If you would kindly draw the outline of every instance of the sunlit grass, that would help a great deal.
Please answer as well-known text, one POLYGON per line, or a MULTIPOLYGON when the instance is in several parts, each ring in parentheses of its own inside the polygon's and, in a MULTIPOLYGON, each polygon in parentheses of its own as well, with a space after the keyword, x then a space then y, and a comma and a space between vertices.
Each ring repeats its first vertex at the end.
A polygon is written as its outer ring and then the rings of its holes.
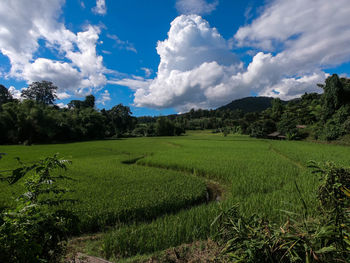
MULTIPOLYGON (((80 217, 83 230, 95 230, 102 229, 107 225, 118 225, 106 235, 103 242, 103 250, 106 256, 128 256, 140 253, 149 253, 169 247, 212 236, 215 231, 210 225, 221 209, 240 202, 241 212, 245 215, 258 214, 280 223, 286 218, 285 210, 302 214, 303 208, 301 198, 305 201, 311 214, 316 213, 315 192, 318 180, 307 167, 308 160, 325 161, 334 161, 343 166, 349 166, 350 147, 317 144, 306 142, 273 141, 252 139, 246 136, 232 135, 224 137, 220 134, 212 134, 205 131, 193 132, 181 137, 145 138, 77 143, 71 144, 26 146, 1 146, 0 151, 8 154, 1 163, 2 167, 7 168, 16 166, 13 157, 18 156, 25 161, 31 161, 58 152, 64 157, 74 161, 67 174, 78 181, 67 185, 77 191, 73 195, 83 201, 72 207, 80 217), (226 189, 225 200, 190 207, 204 201, 206 191, 205 178, 219 183, 226 189), (296 183, 300 189, 301 195, 296 191, 296 183)), ((0 196, 2 204, 10 204, 10 197, 13 191, 20 191, 19 187, 11 188, 2 183, 0 196)))

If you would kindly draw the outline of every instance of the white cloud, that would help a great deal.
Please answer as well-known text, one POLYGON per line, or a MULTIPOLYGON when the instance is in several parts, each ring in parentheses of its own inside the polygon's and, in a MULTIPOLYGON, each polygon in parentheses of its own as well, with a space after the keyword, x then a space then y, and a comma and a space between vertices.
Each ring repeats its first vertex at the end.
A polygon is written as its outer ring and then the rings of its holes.
POLYGON ((152 81, 151 79, 145 79, 141 77, 138 77, 134 76, 134 78, 126 78, 119 80, 108 80, 107 83, 110 84, 123 86, 131 88, 133 90, 144 89, 148 89, 152 81))
POLYGON ((64 108, 68 108, 68 105, 63 103, 58 103, 56 104, 59 108, 63 109, 64 108))
POLYGON ((145 77, 148 78, 150 77, 153 72, 152 69, 144 67, 142 67, 141 70, 143 70, 145 74, 145 77))
POLYGON ((137 53, 137 51, 133 43, 128 42, 130 41, 125 41, 121 40, 118 36, 109 34, 107 34, 107 37, 115 41, 116 45, 114 46, 120 48, 118 49, 123 49, 137 53))
POLYGON ((67 91, 71 93, 81 94, 104 86, 106 82, 106 78, 104 74, 107 70, 103 65, 103 61, 102 57, 97 55, 96 50, 96 46, 100 32, 99 28, 90 25, 86 26, 85 31, 76 34, 66 28, 64 24, 59 22, 61 10, 64 0, 32 0, 29 6, 25 0, 12 0, 0 5, 0 52, 9 58, 11 65, 11 69, 7 76, 25 80, 29 83, 33 81, 47 80, 51 81, 59 87, 59 92, 63 92, 67 91), (52 52, 56 52, 62 61, 58 61, 45 58, 37 58, 36 54, 39 47, 39 40, 44 40, 46 47, 50 48, 52 52))
POLYGON ((110 94, 108 90, 105 90, 100 96, 100 98, 95 102, 98 104, 106 105, 105 104, 105 103, 111 100, 110 94))
POLYGON ((13 97, 13 98, 18 99, 22 98, 21 97, 21 91, 16 89, 14 86, 10 86, 8 90, 9 92, 13 97))
POLYGON ((158 42, 157 49, 160 60, 156 79, 142 83, 130 79, 122 81, 136 91, 134 102, 136 106, 160 108, 173 107, 180 111, 202 107, 209 108, 222 105, 236 99, 254 94, 290 99, 300 96, 305 92, 322 92, 316 85, 324 80, 328 76, 323 70, 328 67, 339 65, 350 60, 350 5, 347 0, 341 0, 331 3, 325 0, 317 0, 310 2, 299 0, 293 2, 289 1, 275 0, 268 5, 261 15, 250 24, 239 29, 232 40, 226 41, 218 32, 199 16, 194 15, 180 16, 173 21, 166 40, 158 42), (242 47, 251 46, 255 48, 251 53, 253 58, 246 68, 235 56, 228 47, 233 39, 234 45, 242 47), (267 51, 275 53, 263 53, 267 51))
POLYGON ((107 10, 107 9, 106 5, 105 0, 96 0, 96 5, 92 10, 95 14, 104 15, 106 14, 107 10))
POLYGON ((72 97, 72 95, 65 92, 59 92, 61 93, 57 93, 57 96, 59 100, 62 100, 67 99, 72 97))
POLYGON ((157 77, 152 81, 143 82, 136 81, 137 86, 129 80, 123 80, 132 87, 131 88, 136 89, 134 102, 136 106, 161 108, 174 107, 181 111, 187 110, 191 107, 216 107, 236 96, 249 95, 249 90, 245 90, 241 88, 232 89, 231 77, 242 70, 242 64, 234 54, 230 52, 227 42, 218 32, 215 28, 211 28, 207 21, 196 15, 191 15, 187 16, 183 15, 178 17, 172 22, 170 30, 168 34, 168 39, 158 43, 157 51, 160 56, 160 63, 158 68, 157 77))
POLYGON ((295 63, 290 71, 296 71, 297 68, 305 69, 312 67, 337 65, 350 60, 350 4, 348 0, 338 0, 333 2, 326 0, 315 0, 311 1, 297 0, 293 1, 275 0, 268 6, 260 17, 255 20, 249 25, 239 29, 234 38, 239 46, 251 46, 270 51, 277 51, 283 49, 279 54, 279 59, 287 61, 294 60, 295 63))
POLYGON ((181 14, 193 14, 202 15, 209 14, 215 10, 219 2, 218 0, 214 0, 210 2, 209 2, 205 0, 177 0, 176 5, 177 11, 181 14))

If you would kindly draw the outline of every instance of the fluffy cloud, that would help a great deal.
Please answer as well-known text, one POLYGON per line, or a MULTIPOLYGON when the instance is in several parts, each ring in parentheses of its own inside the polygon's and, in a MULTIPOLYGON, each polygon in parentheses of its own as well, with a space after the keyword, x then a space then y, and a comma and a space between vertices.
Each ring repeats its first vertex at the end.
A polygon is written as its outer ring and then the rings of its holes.
POLYGON ((8 90, 9 92, 13 97, 13 98, 18 99, 22 98, 21 97, 21 91, 16 89, 14 86, 10 86, 8 90))
POLYGON ((106 70, 103 65, 102 57, 97 55, 96 50, 96 44, 98 40, 100 32, 98 28, 88 25, 85 30, 76 34, 67 29, 64 24, 59 22, 59 18, 64 0, 33 0, 29 6, 25 0, 12 0, 0 5, 0 52, 8 57, 11 63, 11 69, 7 76, 26 80, 28 83, 33 81, 48 80, 54 82, 59 88, 59 92, 82 93, 89 91, 94 88, 98 88, 106 84, 106 78, 104 74, 106 70), (39 46, 39 40, 44 40, 47 47, 56 52, 64 61, 58 61, 45 58, 38 58, 35 56, 39 46))
MULTIPOLYGON (((148 85, 149 81, 143 85, 137 81, 138 87, 133 84, 132 88, 136 89, 135 97, 135 101, 136 106, 165 108, 168 107, 176 107, 181 109, 186 109, 195 105, 203 107, 208 107, 219 106, 229 89, 227 85, 231 76, 242 70, 242 64, 234 54, 230 52, 227 42, 218 32, 215 28, 211 28, 208 22, 196 15, 182 15, 174 20, 171 24, 171 28, 168 34, 168 39, 158 43, 157 51, 160 56, 160 63, 158 68, 157 77, 148 85)), ((233 93, 239 93, 240 89, 236 89, 233 93)))
POLYGON ((98 0, 96 1, 96 5, 93 9, 92 7, 92 11, 96 14, 103 15, 105 15, 107 11, 107 9, 106 5, 105 0, 98 0))
POLYGON ((218 0, 215 0, 211 2, 207 2, 206 0, 177 0, 176 5, 176 7, 179 13, 184 14, 193 14, 202 15, 209 14, 215 10, 219 2, 218 0))
POLYGON ((290 1, 276 0, 270 6, 266 8, 263 14, 250 25, 240 28, 234 38, 239 46, 252 46, 267 51, 283 50, 278 55, 280 61, 285 60, 288 64, 292 59, 294 62, 290 71, 304 71, 310 68, 322 66, 333 66, 350 60, 350 8, 349 1, 345 0, 340 0, 332 2, 325 0, 320 0, 308 1, 300 0, 290 1))
POLYGON ((173 107, 180 111, 202 107, 209 108, 216 107, 236 99, 254 94, 278 97, 285 99, 295 98, 306 92, 321 92, 316 84, 324 81, 327 75, 323 70, 328 67, 337 65, 350 60, 350 6, 347 0, 342 0, 332 3, 325 0, 318 0, 308 3, 302 0, 291 3, 287 1, 277 0, 272 2, 263 10, 262 14, 249 25, 240 28, 233 38, 227 41, 201 17, 196 15, 181 15, 173 21, 166 40, 158 42, 157 51, 160 57, 160 62, 156 78, 151 81, 144 82, 131 79, 119 81, 120 84, 128 85, 136 91, 134 102, 136 106, 160 108, 173 107), (251 62, 246 67, 238 60, 229 47, 233 41, 235 47, 245 47, 250 46, 254 48, 251 62))

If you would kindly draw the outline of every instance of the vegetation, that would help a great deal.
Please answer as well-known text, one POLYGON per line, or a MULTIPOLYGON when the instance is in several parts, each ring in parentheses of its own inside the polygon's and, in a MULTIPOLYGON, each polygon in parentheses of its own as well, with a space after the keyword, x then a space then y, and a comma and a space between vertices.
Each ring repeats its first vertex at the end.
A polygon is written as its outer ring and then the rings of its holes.
MULTIPOLYGON (((273 98, 269 97, 249 97, 241 99, 235 100, 230 103, 219 108, 219 110, 224 110, 229 109, 232 111, 240 110, 244 113, 255 112, 260 112, 270 108, 273 101, 273 98)), ((283 105, 284 104, 288 103, 286 101, 282 101, 283 105)))
MULTIPOLYGON (((120 104, 109 109, 96 110, 94 96, 90 95, 83 100, 72 100, 64 110, 53 105, 57 88, 50 82, 35 82, 22 92, 22 101, 14 99, 5 87, 0 86, 0 144, 20 144, 51 143, 47 145, 17 146, 1 146, 0 152, 7 152, 6 156, 0 153, 2 170, 13 171, 0 186, 0 247, 1 261, 16 262, 26 258, 28 262, 43 260, 55 261, 62 250, 61 242, 66 240, 68 234, 93 233, 103 231, 98 250, 105 258, 117 259, 154 252, 187 243, 215 238, 225 247, 226 257, 236 261, 259 262, 348 261, 349 213, 350 178, 348 169, 329 164, 323 167, 313 166, 319 174, 320 182, 307 166, 310 159, 320 162, 326 159, 348 168, 350 149, 344 146, 270 140, 265 140, 271 133, 290 140, 308 139, 335 140, 350 133, 350 80, 333 75, 323 84, 324 94, 306 94, 287 103, 277 99, 262 98, 263 111, 234 109, 230 106, 214 110, 193 110, 184 114, 161 117, 132 117, 131 109, 120 104), (74 162, 64 177, 55 168, 65 169, 65 163, 56 158, 57 151, 74 162), (53 143, 121 137, 150 137, 57 144, 53 143), (182 134, 187 130, 201 130, 209 128, 213 131, 188 132, 186 136, 171 138, 182 134), (13 170, 17 165, 15 155, 30 164, 20 163, 21 167, 13 170), (272 104, 268 109, 264 106, 267 101, 272 104)), ((250 98, 236 103, 254 100, 250 98)))
MULTIPOLYGON (((350 219, 349 215, 350 201, 350 170, 336 167, 334 164, 328 163, 323 167, 313 164, 314 172, 320 174, 320 184, 318 190, 318 198, 319 202, 318 207, 320 212, 317 216, 311 217, 308 214, 308 208, 305 203, 304 218, 301 220, 288 219, 284 225, 280 226, 276 223, 272 223, 257 216, 243 217, 239 214, 237 207, 233 207, 228 210, 221 213, 216 220, 220 223, 219 238, 220 242, 224 243, 224 253, 228 255, 233 262, 349 262, 350 258, 349 247, 349 228, 350 219)), ((298 192, 298 187, 296 183, 296 189, 298 192)), ((303 202, 302 195, 300 200, 303 202)))
MULTIPOLYGON (((312 159, 322 161, 327 158, 345 166, 349 166, 349 148, 343 146, 316 144, 305 142, 289 142, 265 140, 258 140, 244 136, 230 134, 226 137, 208 132, 190 132, 187 136, 177 137, 133 138, 125 140, 102 141, 55 145, 11 146, 2 146, 0 151, 8 153, 1 162, 4 169, 14 167, 16 163, 11 156, 19 155, 23 160, 30 161, 59 152, 74 162, 65 175, 73 178, 68 187, 76 191, 67 194, 70 199, 77 199, 81 202, 62 207, 74 212, 79 220, 77 233, 108 230, 107 226, 115 226, 112 230, 108 231, 97 244, 105 257, 118 258, 143 253, 149 253, 170 247, 199 240, 205 240, 216 235, 219 225, 210 226, 222 209, 228 209, 239 202, 239 213, 246 218, 257 214, 261 217, 277 224, 281 224, 287 220, 288 215, 280 210, 287 210, 297 214, 296 221, 303 218, 304 206, 295 187, 295 180, 311 217, 319 213, 316 197, 318 180, 307 167, 307 160, 312 159), (218 188, 220 203, 214 202, 206 203, 206 187, 218 188)), ((3 182, 0 193, 1 207, 15 207, 16 203, 11 198, 14 192, 21 193, 24 189, 19 185, 10 188, 3 182)), ((69 185, 63 182, 62 186, 69 185)))
MULTIPOLYGON (((345 135, 350 133, 350 79, 344 78, 340 78, 335 74, 326 79, 325 84, 317 85, 325 91, 322 95, 317 93, 305 94, 301 97, 287 102, 277 99, 262 97, 252 97, 236 100, 215 110, 192 109, 187 113, 176 115, 170 115, 166 117, 184 130, 196 130, 211 129, 215 132, 221 132, 225 134, 228 132, 244 134, 259 138, 267 138, 269 134, 277 133, 284 138, 292 140, 300 140, 306 138, 329 141, 338 139, 345 135)), ((142 117, 137 119, 139 124, 149 126, 155 123, 158 118, 154 117, 142 117)), ((278 138, 277 135, 273 138, 278 138)))
POLYGON ((169 136, 180 135, 184 133, 182 126, 175 124, 170 120, 160 118, 157 123, 152 124, 151 127, 136 126, 137 120, 132 114, 129 107, 120 104, 113 107, 109 110, 102 109, 101 111, 95 108, 95 97, 92 95, 85 96, 85 100, 73 100, 63 109, 53 105, 56 98, 57 87, 53 83, 45 81, 32 83, 28 88, 22 90, 22 101, 13 98, 9 92, 4 86, 0 85, 0 130, 2 131, 0 135, 0 144, 24 144, 65 142, 109 138, 128 136, 169 136))
POLYGON ((15 100, 4 86, 0 86, 0 127, 3 132, 0 135, 0 144, 15 144, 50 143, 68 141, 89 140, 116 137, 171 136, 184 134, 186 130, 198 130, 211 129, 215 132, 246 134, 258 138, 267 138, 269 134, 276 132, 284 138, 298 140, 307 138, 325 140, 335 140, 350 133, 350 80, 346 78, 340 78, 335 74, 326 80, 325 84, 318 84, 325 91, 322 95, 314 93, 304 95, 300 98, 287 102, 277 99, 262 97, 250 97, 234 101, 227 105, 214 110, 192 109, 187 113, 162 117, 133 117, 129 107, 120 104, 113 107, 109 110, 102 109, 101 111, 95 108, 95 99, 93 95, 87 95, 84 101, 72 100, 66 109, 61 109, 53 105, 56 98, 57 87, 50 82, 45 81, 32 83, 28 88, 22 91, 23 101, 15 100))
POLYGON ((21 167, 11 171, 3 172, 5 175, 0 179, 7 181, 11 185, 15 184, 24 177, 24 184, 25 192, 16 199, 16 204, 14 208, 7 209, 3 209, 0 214, 0 262, 59 262, 64 246, 66 240, 75 220, 74 215, 70 212, 64 209, 59 208, 61 204, 75 201, 64 197, 68 190, 57 185, 60 180, 66 180, 71 178, 61 175, 53 175, 52 171, 58 168, 65 170, 67 161, 58 159, 56 155, 52 156, 31 164, 25 164, 19 161, 21 167))

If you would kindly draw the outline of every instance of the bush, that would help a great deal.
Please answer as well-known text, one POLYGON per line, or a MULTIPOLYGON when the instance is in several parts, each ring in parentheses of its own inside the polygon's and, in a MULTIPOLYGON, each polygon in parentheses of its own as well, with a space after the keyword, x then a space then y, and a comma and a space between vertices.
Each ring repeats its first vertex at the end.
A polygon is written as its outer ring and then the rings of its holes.
POLYGON ((52 175, 51 172, 55 169, 59 168, 65 170, 67 161, 58 159, 56 155, 49 157, 32 164, 26 165, 20 162, 21 167, 13 171, 7 176, 1 179, 6 180, 11 184, 18 182, 22 177, 26 177, 24 185, 26 192, 17 199, 17 205, 15 209, 10 209, 2 211, 0 217, 0 262, 58 262, 63 251, 67 238, 68 232, 75 223, 76 219, 73 214, 65 210, 60 210, 59 207, 63 202, 72 202, 75 200, 64 199, 64 194, 69 191, 56 185, 59 180, 70 179, 62 175, 52 175))

